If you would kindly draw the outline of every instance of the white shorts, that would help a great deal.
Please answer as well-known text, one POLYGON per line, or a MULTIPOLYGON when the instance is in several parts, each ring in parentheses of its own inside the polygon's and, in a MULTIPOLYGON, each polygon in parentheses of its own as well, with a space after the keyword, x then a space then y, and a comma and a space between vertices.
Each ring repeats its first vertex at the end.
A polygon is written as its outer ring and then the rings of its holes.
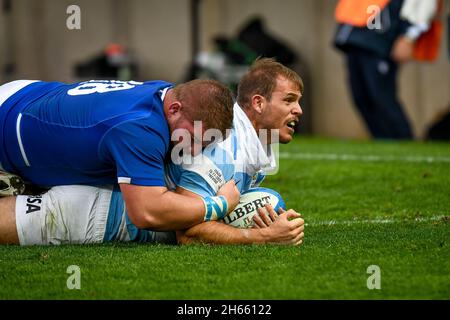
POLYGON ((105 233, 112 190, 113 186, 97 187, 72 185, 54 187, 44 194, 39 196, 18 196, 16 202, 16 224, 20 245, 45 245, 102 243, 105 233))

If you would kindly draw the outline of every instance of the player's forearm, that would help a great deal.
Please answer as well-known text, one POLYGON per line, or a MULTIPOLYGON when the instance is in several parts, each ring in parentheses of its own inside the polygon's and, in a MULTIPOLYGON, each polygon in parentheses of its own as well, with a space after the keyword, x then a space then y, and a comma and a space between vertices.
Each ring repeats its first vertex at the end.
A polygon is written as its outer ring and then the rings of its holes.
POLYGON ((187 229, 204 221, 205 211, 205 206, 203 200, 199 198, 194 198, 180 195, 170 191, 165 191, 157 201, 149 201, 149 206, 147 206, 146 215, 147 225, 145 228, 151 229, 157 231, 169 231, 187 229))
POLYGON ((265 229, 240 229, 215 221, 211 221, 196 225, 185 231, 177 233, 179 243, 184 244, 195 242, 201 242, 219 244, 261 244, 266 243, 265 229))
POLYGON ((203 200, 198 198, 196 199, 174 193, 169 191, 163 187, 144 187, 129 185, 121 185, 122 194, 123 194, 128 214, 132 223, 141 229, 151 229, 157 231, 164 231, 186 229, 203 221, 205 214, 205 206, 203 200))
POLYGON ((126 184, 121 184, 121 189, 126 205, 129 217, 132 223, 141 229, 151 229, 157 231, 163 231, 184 230, 189 228, 204 221, 216 220, 221 218, 239 202, 239 194, 233 182, 225 184, 222 188, 228 186, 232 192, 227 195, 233 201, 230 207, 228 198, 224 196, 204 197, 206 198, 188 196, 169 191, 164 187, 149 187, 137 186, 126 184))

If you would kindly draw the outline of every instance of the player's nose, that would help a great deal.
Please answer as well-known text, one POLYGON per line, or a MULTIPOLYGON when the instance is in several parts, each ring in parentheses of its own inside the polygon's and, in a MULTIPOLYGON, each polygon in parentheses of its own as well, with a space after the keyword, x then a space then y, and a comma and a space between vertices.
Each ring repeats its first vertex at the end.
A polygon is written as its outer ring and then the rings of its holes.
POLYGON ((293 114, 298 116, 299 118, 303 113, 303 111, 299 103, 297 103, 293 109, 292 112, 293 114))

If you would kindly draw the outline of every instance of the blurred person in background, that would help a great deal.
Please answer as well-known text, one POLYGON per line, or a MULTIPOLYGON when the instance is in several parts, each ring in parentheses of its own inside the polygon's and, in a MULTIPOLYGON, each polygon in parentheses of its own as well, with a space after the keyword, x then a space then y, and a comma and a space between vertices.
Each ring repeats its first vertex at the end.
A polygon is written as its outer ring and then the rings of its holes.
POLYGON ((443 0, 340 0, 337 5, 335 15, 338 26, 334 41, 335 46, 346 54, 349 82, 353 100, 374 139, 413 139, 413 133, 407 116, 398 97, 397 81, 398 66, 414 59, 420 61, 432 61, 436 59, 438 53, 442 31, 442 24, 439 18, 443 8, 443 0))

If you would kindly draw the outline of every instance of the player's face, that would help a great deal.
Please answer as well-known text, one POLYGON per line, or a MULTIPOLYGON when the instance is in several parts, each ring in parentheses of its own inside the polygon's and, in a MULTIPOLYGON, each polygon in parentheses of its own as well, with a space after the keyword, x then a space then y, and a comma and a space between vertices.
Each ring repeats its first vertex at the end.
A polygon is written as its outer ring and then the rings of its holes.
MULTIPOLYGON (((185 151, 189 150, 189 153, 194 156, 200 153, 204 147, 210 144, 210 140, 203 141, 204 133, 204 128, 198 121, 196 126, 193 121, 189 119, 185 116, 182 103, 177 100, 173 100, 169 105, 165 106, 166 110, 165 109, 166 118, 168 123, 171 136, 171 148, 177 146, 178 149, 185 151)), ((166 94, 169 95, 171 91, 166 94)))
POLYGON ((177 141, 173 141, 174 145, 178 145, 178 147, 183 148, 190 149, 190 155, 194 156, 198 155, 202 150, 210 144, 210 141, 204 141, 204 128, 201 126, 196 127, 193 122, 181 116, 175 124, 175 129, 181 129, 181 137, 177 141))
MULTIPOLYGON (((277 84, 273 93, 270 101, 265 100, 266 105, 263 111, 261 128, 270 129, 279 129, 279 143, 287 143, 291 141, 294 133, 294 128, 299 121, 299 119, 302 114, 302 110, 299 103, 301 97, 301 93, 295 84, 291 81, 283 77, 277 77, 277 84)), ((270 134, 268 136, 270 139, 270 134)))

